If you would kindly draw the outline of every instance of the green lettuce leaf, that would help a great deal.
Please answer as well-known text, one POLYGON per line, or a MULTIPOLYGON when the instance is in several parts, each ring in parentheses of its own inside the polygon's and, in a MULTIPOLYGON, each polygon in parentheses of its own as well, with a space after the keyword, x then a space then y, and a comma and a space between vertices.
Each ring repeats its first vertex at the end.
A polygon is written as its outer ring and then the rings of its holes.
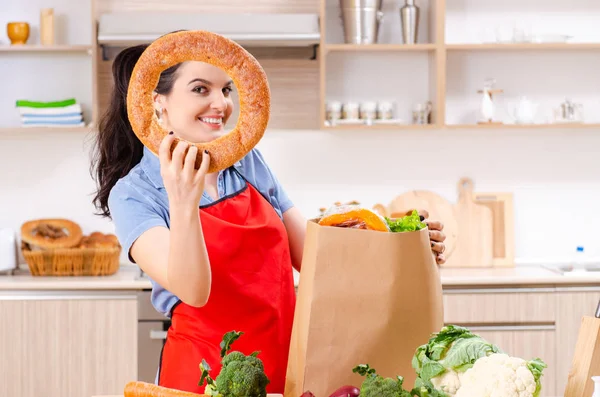
POLYGON ((397 232, 418 231, 428 226, 420 220, 420 216, 415 209, 411 214, 398 219, 393 220, 387 217, 385 219, 389 227, 391 232, 397 232))

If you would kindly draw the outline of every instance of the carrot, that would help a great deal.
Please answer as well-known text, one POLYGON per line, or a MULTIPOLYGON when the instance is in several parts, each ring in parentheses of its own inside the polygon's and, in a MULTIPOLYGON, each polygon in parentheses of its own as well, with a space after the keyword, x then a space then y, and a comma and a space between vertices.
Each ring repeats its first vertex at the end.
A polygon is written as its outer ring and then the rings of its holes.
POLYGON ((149 383, 138 381, 132 381, 125 386, 124 393, 124 397, 210 397, 205 394, 200 394, 168 388, 149 383))

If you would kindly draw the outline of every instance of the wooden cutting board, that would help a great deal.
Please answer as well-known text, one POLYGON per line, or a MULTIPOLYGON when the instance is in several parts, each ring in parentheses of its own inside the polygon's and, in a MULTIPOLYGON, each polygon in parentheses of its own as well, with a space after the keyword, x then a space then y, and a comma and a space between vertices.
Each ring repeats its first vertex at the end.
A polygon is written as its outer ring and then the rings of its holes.
POLYGON ((474 185, 472 180, 468 178, 462 178, 458 184, 458 200, 454 207, 454 212, 457 220, 458 228, 458 243, 452 255, 443 266, 448 267, 493 267, 493 219, 491 207, 479 203, 475 200, 474 191, 474 185))
POLYGON ((444 232, 446 236, 445 244, 446 248, 445 255, 448 259, 455 249, 458 237, 458 226, 453 207, 450 202, 434 192, 426 191, 409 191, 394 198, 387 208, 380 204, 376 205, 374 209, 381 213, 384 211, 386 216, 395 217, 405 216, 406 212, 414 209, 421 210, 426 210, 429 214, 429 219, 441 221, 444 226, 444 232))
POLYGON ((515 249, 514 226, 514 218, 513 193, 475 193, 475 201, 480 204, 485 205, 491 209, 493 221, 493 267, 514 267, 515 249))

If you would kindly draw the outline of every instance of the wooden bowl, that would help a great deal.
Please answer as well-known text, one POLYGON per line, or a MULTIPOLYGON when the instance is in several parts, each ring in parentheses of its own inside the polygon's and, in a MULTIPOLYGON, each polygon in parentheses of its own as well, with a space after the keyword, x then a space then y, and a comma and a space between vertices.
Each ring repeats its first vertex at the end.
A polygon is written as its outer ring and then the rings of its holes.
POLYGON ((26 44, 30 34, 30 27, 28 23, 24 22, 9 22, 7 25, 7 35, 11 41, 11 45, 21 45, 26 44))

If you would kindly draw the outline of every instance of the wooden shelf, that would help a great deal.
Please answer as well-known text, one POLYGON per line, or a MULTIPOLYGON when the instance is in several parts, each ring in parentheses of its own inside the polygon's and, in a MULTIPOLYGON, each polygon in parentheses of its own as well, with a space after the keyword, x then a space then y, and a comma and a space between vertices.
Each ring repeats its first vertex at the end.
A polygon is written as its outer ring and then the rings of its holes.
POLYGON ((471 44, 446 44, 446 49, 450 51, 476 51, 481 50, 492 51, 500 51, 505 50, 509 51, 536 50, 550 50, 557 51, 580 50, 600 50, 600 43, 505 43, 473 43, 471 44))
POLYGON ((423 130, 438 129, 439 126, 432 124, 423 125, 419 124, 376 124, 372 125, 352 124, 348 124, 346 125, 324 126, 321 128, 324 130, 423 130))
POLYGON ((23 45, 0 45, 0 52, 66 52, 70 53, 79 52, 91 52, 93 48, 91 45, 30 45, 27 44, 23 45))
POLYGON ((413 45, 399 44, 368 44, 364 45, 356 44, 325 44, 324 48, 326 52, 353 51, 366 51, 364 52, 379 51, 431 51, 436 49, 436 44, 417 44, 413 45))
POLYGON ((90 132, 94 127, 87 125, 89 126, 77 127, 62 126, 50 127, 24 127, 20 126, 10 127, 0 127, 0 134, 17 132, 20 134, 32 133, 57 132, 71 132, 75 133, 90 132))
POLYGON ((592 123, 555 123, 553 124, 482 124, 453 124, 445 125, 444 128, 451 129, 600 129, 600 124, 592 123))

